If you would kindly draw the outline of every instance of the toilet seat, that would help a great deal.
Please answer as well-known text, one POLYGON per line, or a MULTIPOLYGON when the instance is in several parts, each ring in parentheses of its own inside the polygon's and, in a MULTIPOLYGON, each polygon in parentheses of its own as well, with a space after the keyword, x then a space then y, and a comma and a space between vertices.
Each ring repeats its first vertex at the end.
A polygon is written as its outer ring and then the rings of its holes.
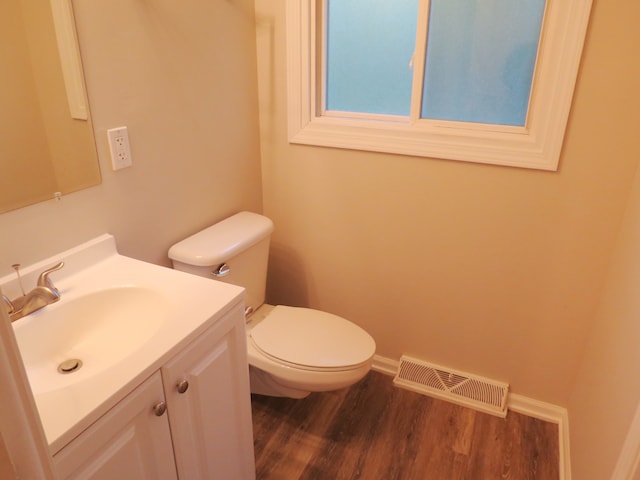
POLYGON ((273 308, 249 333, 253 346, 261 353, 276 362, 299 369, 317 371, 339 371, 350 370, 369 363, 375 352, 375 342, 369 334, 358 326, 338 316, 329 313, 311 309, 278 305, 273 308))

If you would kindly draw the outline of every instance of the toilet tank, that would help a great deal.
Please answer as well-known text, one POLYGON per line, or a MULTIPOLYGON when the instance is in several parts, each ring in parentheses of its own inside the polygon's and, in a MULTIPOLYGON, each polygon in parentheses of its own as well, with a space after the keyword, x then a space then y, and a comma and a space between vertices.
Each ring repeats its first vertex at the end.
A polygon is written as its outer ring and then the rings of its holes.
POLYGON ((245 305, 255 309, 264 304, 270 235, 273 230, 273 222, 267 217, 251 212, 240 212, 195 234, 172 246, 169 251, 169 257, 172 261, 174 269, 245 287, 246 291, 245 305), (228 266, 227 274, 217 272, 226 270, 224 264, 228 266))

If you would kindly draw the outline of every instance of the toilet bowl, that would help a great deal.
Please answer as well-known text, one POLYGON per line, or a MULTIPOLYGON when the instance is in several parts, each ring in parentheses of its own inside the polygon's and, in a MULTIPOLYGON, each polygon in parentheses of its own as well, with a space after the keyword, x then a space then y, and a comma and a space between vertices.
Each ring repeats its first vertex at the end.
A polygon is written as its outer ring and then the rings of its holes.
POLYGON ((364 330, 340 317, 313 309, 264 304, 254 313, 247 325, 247 349, 252 389, 253 393, 301 398, 305 397, 312 391, 328 391, 348 387, 363 378, 370 370, 376 343, 364 330))
POLYGON ((350 386, 365 376, 370 369, 375 351, 375 341, 364 329, 339 316, 308 308, 264 304, 269 240, 274 225, 268 217, 249 212, 241 212, 199 232, 171 247, 169 255, 176 269, 245 287, 247 311, 254 312, 247 317, 246 332, 251 391, 258 394, 302 398, 314 391, 334 390, 350 386))

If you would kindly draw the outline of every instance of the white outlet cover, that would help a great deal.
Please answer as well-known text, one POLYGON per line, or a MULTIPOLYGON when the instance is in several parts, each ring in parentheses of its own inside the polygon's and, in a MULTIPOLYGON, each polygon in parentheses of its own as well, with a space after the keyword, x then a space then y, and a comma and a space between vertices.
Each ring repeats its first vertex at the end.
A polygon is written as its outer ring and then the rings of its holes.
POLYGON ((132 166, 132 159, 129 142, 128 131, 127 126, 111 128, 107 130, 110 150, 112 167, 114 171, 132 166))

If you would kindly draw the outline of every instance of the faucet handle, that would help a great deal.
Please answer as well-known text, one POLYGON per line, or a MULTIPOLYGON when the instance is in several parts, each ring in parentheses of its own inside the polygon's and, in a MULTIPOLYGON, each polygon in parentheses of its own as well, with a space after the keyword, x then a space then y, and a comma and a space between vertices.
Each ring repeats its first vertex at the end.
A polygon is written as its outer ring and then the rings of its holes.
POLYGON ((6 306, 7 312, 9 314, 11 314, 15 312, 15 307, 13 303, 13 302, 5 295, 3 293, 1 297, 6 306))
POLYGON ((57 290, 54 286, 49 276, 52 273, 60 269, 64 266, 64 262, 61 262, 56 265, 42 272, 39 276, 37 282, 37 287, 46 287, 50 289, 55 292, 57 292, 57 290))

